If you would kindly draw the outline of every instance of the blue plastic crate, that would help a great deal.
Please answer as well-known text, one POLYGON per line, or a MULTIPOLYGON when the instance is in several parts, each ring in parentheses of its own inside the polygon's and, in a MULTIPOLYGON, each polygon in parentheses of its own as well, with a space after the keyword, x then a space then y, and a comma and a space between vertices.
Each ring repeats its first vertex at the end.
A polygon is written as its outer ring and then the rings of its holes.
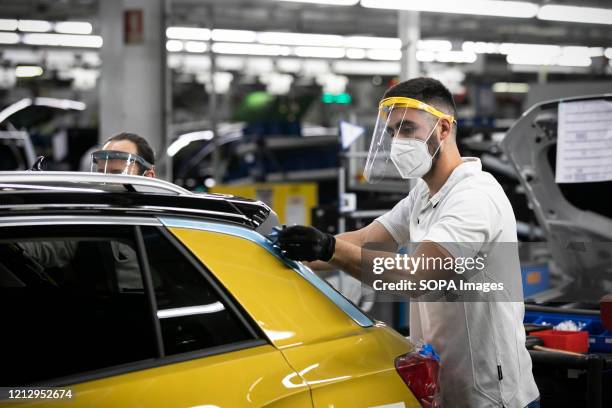
POLYGON ((605 329, 602 324, 600 316, 594 315, 567 314, 559 313, 550 313, 531 311, 525 311, 524 323, 542 324, 547 323, 553 326, 567 320, 571 320, 585 324, 583 330, 589 331, 589 352, 612 352, 612 332, 605 329))

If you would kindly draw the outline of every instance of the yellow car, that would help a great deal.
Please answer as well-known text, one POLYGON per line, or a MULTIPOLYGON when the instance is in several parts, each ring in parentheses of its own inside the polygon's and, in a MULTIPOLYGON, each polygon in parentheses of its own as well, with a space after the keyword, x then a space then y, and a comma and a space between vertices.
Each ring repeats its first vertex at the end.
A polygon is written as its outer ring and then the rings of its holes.
POLYGON ((414 348, 406 339, 382 323, 374 322, 302 264, 283 259, 265 235, 274 223, 274 213, 263 204, 225 196, 195 195, 166 182, 140 177, 69 173, 34 173, 0 172, 0 320, 3 329, 0 362, 1 406, 134 407, 395 407, 420 407, 397 363, 414 348))

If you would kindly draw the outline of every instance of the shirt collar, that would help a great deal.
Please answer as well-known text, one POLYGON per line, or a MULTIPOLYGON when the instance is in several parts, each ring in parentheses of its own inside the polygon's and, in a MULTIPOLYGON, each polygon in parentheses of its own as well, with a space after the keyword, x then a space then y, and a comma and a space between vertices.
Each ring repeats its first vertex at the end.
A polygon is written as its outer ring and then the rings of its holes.
MULTIPOLYGON (((433 195, 426 203, 425 207, 430 204, 435 207, 441 199, 445 197, 448 192, 458 183, 462 180, 478 173, 482 171, 482 167, 480 159, 475 157, 462 157, 463 163, 456 167, 438 192, 433 195)), ((429 192, 427 188, 426 188, 423 194, 423 200, 427 201, 429 192)))

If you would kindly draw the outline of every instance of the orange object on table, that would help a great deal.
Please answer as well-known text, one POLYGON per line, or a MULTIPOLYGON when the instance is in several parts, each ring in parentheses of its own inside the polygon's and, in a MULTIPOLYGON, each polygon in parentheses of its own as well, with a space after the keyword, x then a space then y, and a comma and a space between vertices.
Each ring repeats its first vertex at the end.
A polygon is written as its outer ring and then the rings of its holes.
POLYGON ((543 341, 545 347, 581 353, 585 353, 588 351, 589 343, 589 333, 586 331, 570 331, 548 330, 541 331, 533 332, 529 335, 540 337, 543 341))

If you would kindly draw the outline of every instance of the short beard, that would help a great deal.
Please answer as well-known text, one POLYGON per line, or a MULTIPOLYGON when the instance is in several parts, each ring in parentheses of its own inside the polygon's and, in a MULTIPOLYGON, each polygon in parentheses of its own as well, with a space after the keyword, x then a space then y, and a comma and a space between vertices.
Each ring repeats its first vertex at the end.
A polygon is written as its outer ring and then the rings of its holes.
POLYGON ((432 135, 427 142, 427 144, 429 152, 432 156, 432 164, 431 169, 433 169, 437 162, 439 158, 440 141, 439 143, 433 134, 432 135))

